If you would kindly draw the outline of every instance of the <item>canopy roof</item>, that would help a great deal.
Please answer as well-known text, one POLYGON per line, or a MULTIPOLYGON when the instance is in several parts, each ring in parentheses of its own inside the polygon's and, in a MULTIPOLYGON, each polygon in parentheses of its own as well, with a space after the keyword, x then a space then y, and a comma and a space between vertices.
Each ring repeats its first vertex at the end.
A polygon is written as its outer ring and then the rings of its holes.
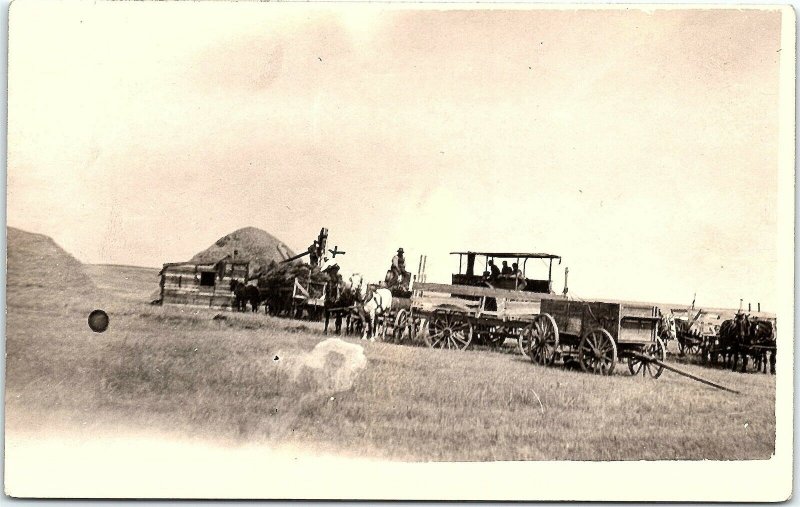
POLYGON ((457 252, 451 252, 450 255, 469 255, 471 254, 489 257, 506 258, 533 258, 556 259, 561 259, 561 256, 547 253, 520 253, 498 252, 487 252, 459 251, 457 252))

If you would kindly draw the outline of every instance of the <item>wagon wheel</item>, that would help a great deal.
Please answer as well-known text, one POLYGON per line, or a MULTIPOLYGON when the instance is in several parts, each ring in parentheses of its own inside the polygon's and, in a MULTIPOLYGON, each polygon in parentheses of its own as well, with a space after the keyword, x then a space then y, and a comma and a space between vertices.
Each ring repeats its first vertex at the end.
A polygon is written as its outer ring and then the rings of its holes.
POLYGON ((698 338, 693 338, 686 349, 688 354, 697 355, 701 352, 702 339, 698 338))
POLYGON ((617 349, 613 339, 607 330, 599 328, 584 335, 580 341, 578 353, 578 358, 583 370, 604 375, 611 375, 615 367, 617 355, 617 349))
POLYGON ((470 345, 473 334, 473 325, 467 320, 463 320, 451 314, 441 312, 433 315, 428 325, 428 332, 424 334, 423 338, 428 346, 434 348, 442 348, 464 350, 470 345))
POLYGON ((409 313, 404 309, 399 309, 395 317, 392 336, 394 343, 401 343, 408 340, 411 334, 411 331, 409 319, 409 313))
POLYGON ((532 335, 532 324, 521 329, 518 335, 517 340, 518 344, 518 348, 521 354, 525 356, 529 356, 530 349, 533 336, 532 335))
POLYGON ((394 322, 390 314, 382 313, 376 317, 376 324, 374 332, 376 336, 380 336, 381 341, 387 342, 387 336, 389 336, 389 339, 393 338, 393 333, 389 326, 394 322))
MULTIPOLYGON (((650 362, 632 356, 628 358, 629 371, 635 376, 640 373, 644 376, 649 375, 655 379, 659 378, 663 371, 663 366, 654 364, 650 362)), ((663 362, 666 358, 666 349, 664 343, 660 338, 656 337, 655 341, 650 343, 643 349, 642 353, 647 356, 663 362)))
POLYGON ((687 353, 686 352, 685 338, 679 338, 678 341, 679 355, 683 356, 687 353))
POLYGON ((548 314, 541 314, 522 332, 530 334, 530 341, 528 354, 532 361, 538 364, 545 366, 552 364, 559 346, 559 335, 556 323, 552 317, 548 314))
POLYGON ((412 313, 409 320, 410 334, 410 339, 415 343, 422 341, 427 344, 428 328, 428 318, 415 316, 412 313))

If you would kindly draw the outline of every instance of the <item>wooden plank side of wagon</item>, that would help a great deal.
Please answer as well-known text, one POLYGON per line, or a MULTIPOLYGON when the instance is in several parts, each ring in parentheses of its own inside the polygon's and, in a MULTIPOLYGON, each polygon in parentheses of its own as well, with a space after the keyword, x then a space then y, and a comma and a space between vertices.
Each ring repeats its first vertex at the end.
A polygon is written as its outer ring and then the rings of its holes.
POLYGON ((440 294, 429 294, 427 293, 420 296, 414 297, 411 303, 411 307, 416 310, 425 313, 431 313, 440 310, 453 311, 465 313, 474 313, 479 312, 480 302, 458 298, 440 294))
POLYGON ((527 322, 539 313, 540 301, 546 296, 553 296, 546 294, 469 286, 428 283, 417 283, 414 287, 413 306, 417 311, 430 312, 439 310, 452 311, 467 313, 482 320, 488 319, 500 322, 514 321, 527 322), (487 311, 483 300, 494 299, 495 310, 487 311))
POLYGON ((651 304, 613 301, 593 301, 544 299, 541 304, 541 313, 547 313, 553 317, 560 332, 577 337, 596 329, 602 328, 609 332, 613 339, 620 343, 648 343, 654 339, 657 328, 657 308, 651 304))
POLYGON ((648 343, 655 340, 659 320, 657 307, 651 304, 626 302, 620 305, 620 324, 618 338, 618 342, 623 343, 648 343))
POLYGON ((455 296, 471 296, 501 298, 513 301, 521 301, 538 302, 545 298, 556 299, 564 299, 564 297, 552 294, 518 291, 485 287, 476 287, 472 286, 431 283, 415 283, 412 290, 422 292, 434 292, 444 294, 449 294, 455 296))
POLYGON ((541 304, 541 313, 551 315, 555 321, 560 333, 575 337, 579 337, 586 333, 599 328, 606 329, 615 340, 619 330, 620 303, 544 298, 541 304))

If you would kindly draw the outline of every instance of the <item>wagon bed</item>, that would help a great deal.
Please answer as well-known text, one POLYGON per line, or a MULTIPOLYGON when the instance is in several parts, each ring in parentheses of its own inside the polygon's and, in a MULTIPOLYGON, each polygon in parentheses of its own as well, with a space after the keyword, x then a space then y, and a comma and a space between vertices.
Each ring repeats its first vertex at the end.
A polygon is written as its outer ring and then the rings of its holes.
POLYGON ((540 314, 526 333, 525 351, 534 362, 545 365, 551 364, 559 358, 569 361, 576 358, 583 370, 610 376, 619 360, 626 360, 631 374, 649 374, 656 379, 661 373, 661 367, 642 359, 642 355, 663 361, 666 355, 665 346, 658 336, 659 315, 657 307, 650 304, 627 302, 591 301, 545 298, 541 301, 540 314))
POLYGON ((465 349, 475 341, 490 345, 498 345, 508 338, 518 339, 523 329, 531 324, 539 313, 540 303, 544 297, 559 298, 558 296, 533 292, 461 285, 429 283, 416 283, 413 288, 409 325, 413 329, 408 333, 415 338, 420 338, 434 348, 446 348, 465 349))

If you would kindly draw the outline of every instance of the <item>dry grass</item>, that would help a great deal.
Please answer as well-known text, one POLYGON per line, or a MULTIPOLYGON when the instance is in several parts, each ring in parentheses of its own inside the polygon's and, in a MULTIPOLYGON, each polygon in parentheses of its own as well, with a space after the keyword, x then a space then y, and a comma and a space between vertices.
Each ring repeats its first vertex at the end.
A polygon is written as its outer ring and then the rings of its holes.
POLYGON ((83 267, 46 237, 9 230, 6 363, 6 432, 44 434, 61 430, 88 436, 117 429, 207 437, 216 441, 277 443, 342 454, 413 460, 511 460, 766 459, 773 453, 775 432, 775 377, 705 369, 688 363, 684 369, 744 392, 739 396, 712 389, 668 373, 656 381, 621 374, 606 378, 555 368, 539 368, 511 351, 476 350, 464 353, 378 343, 365 345, 368 367, 346 392, 331 393, 315 376, 297 375, 287 367, 322 340, 321 324, 274 319, 262 315, 224 313, 225 319, 213 319, 217 311, 147 305, 157 284, 150 269, 107 266, 83 267), (112 320, 104 334, 91 333, 86 318, 94 308, 105 308, 112 320))
POLYGON ((121 298, 106 299, 112 325, 104 335, 89 331, 81 298, 56 307, 42 299, 34 304, 11 293, 7 337, 7 423, 9 429, 84 428, 87 433, 101 426, 164 429, 232 441, 259 441, 298 444, 332 452, 410 460, 765 459, 774 450, 774 376, 740 374, 685 365, 688 370, 743 391, 738 396, 708 388, 668 373, 656 381, 619 374, 607 379, 557 368, 538 368, 519 356, 488 351, 452 352, 377 343, 365 346, 369 365, 348 392, 329 393, 311 381, 294 379, 280 368, 286 359, 306 353, 323 338, 318 324, 268 318, 263 315, 227 314, 224 321, 213 321, 214 311, 172 307, 155 307, 121 298))
POLYGON ((159 268, 154 268, 118 265, 89 265, 83 266, 85 272, 89 275, 99 289, 113 293, 116 297, 139 303, 152 301, 160 297, 159 279, 159 268))

